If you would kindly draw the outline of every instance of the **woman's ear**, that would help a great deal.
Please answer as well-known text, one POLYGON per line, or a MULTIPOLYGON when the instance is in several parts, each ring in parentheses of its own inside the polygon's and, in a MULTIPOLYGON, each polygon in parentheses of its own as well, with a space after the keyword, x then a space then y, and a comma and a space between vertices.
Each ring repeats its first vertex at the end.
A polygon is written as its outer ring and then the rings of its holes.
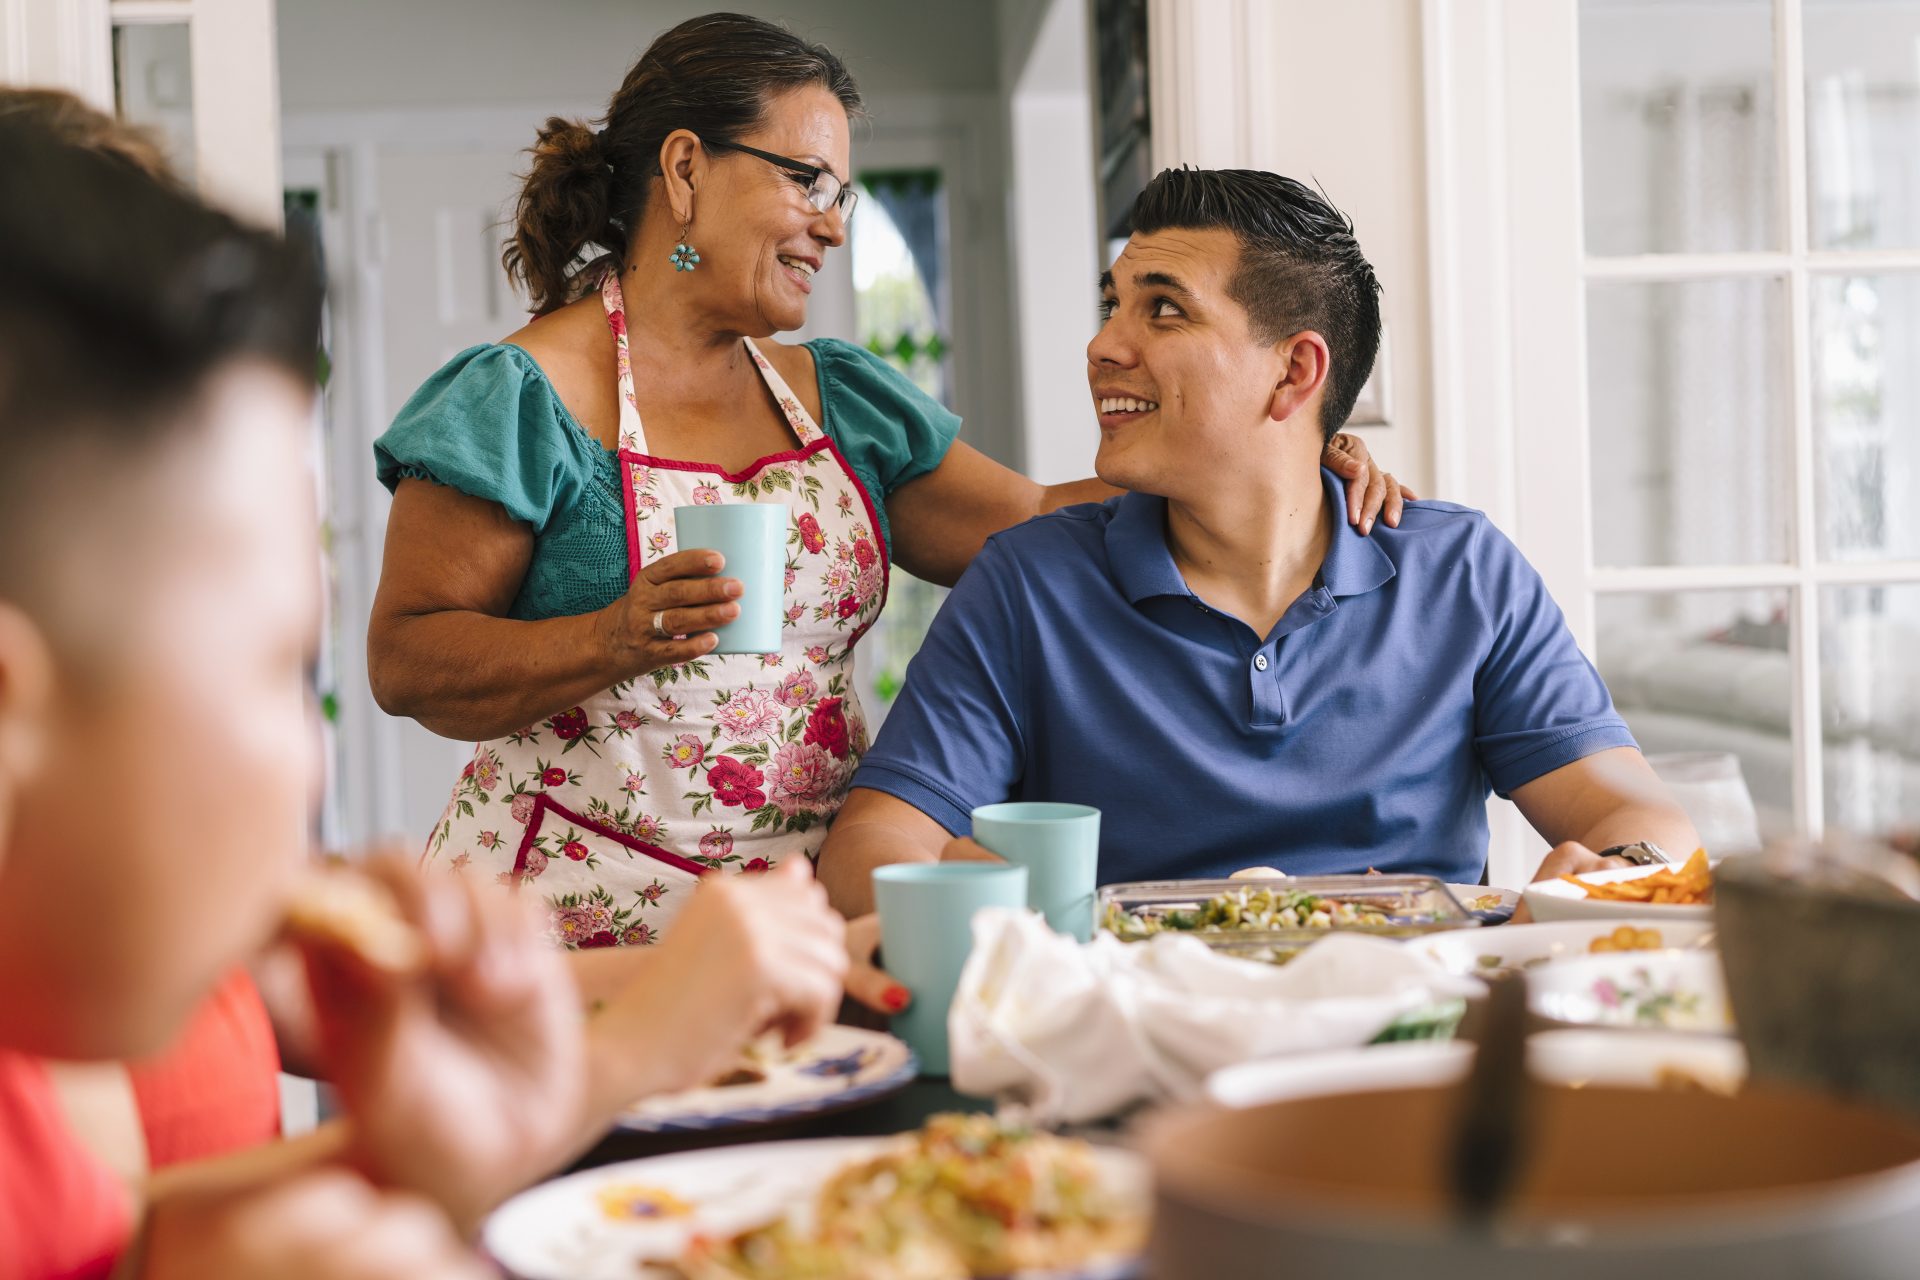
POLYGON ((703 163, 706 155, 696 134, 686 129, 676 129, 662 141, 659 158, 663 184, 662 192, 676 227, 692 222, 695 191, 699 178, 697 171, 703 163))
POLYGON ((8 601, 0 600, 0 813, 9 808, 10 797, 39 774, 45 754, 55 682, 52 653, 43 631, 23 610, 8 601))

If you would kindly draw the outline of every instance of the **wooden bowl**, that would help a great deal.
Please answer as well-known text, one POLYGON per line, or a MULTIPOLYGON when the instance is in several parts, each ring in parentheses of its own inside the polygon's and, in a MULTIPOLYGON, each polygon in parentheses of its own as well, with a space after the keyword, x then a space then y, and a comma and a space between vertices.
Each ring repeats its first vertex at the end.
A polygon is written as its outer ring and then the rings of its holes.
POLYGON ((1527 1117, 1532 1149, 1511 1201, 1492 1233, 1464 1230, 1450 1212, 1443 1175, 1455 1096, 1451 1089, 1429 1087, 1296 1098, 1246 1110, 1195 1110, 1164 1114, 1145 1126, 1140 1140, 1155 1168, 1157 1212, 1147 1273, 1157 1278, 1306 1277, 1470 1277, 1474 1280, 1717 1278, 1911 1280, 1920 1259, 1920 1128, 1881 1110, 1795 1092, 1752 1090, 1737 1096, 1618 1088, 1538 1086, 1527 1117))

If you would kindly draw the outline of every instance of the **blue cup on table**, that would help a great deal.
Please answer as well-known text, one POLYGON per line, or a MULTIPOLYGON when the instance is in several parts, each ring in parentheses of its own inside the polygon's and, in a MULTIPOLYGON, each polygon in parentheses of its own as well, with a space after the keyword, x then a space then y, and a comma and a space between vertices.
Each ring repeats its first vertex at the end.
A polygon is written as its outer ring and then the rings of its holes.
POLYGON ((1094 922, 1101 811, 1086 805, 1046 802, 1011 802, 982 806, 971 811, 973 840, 994 854, 1028 871, 1028 906, 1042 913, 1050 927, 1083 943, 1091 940, 1094 922))
POLYGON ((736 600, 741 612, 736 619, 714 629, 719 641, 715 654, 767 654, 781 651, 784 616, 786 553, 790 514, 785 503, 730 503, 674 507, 676 545, 680 550, 716 549, 726 559, 722 574, 742 582, 742 595, 736 600))
POLYGON ((1024 908, 1027 903, 1027 870, 1019 866, 974 862, 893 864, 875 868, 873 878, 885 968, 913 992, 910 1006, 892 1019, 891 1028, 918 1056, 922 1073, 943 1076, 950 1073, 948 1013, 972 943, 972 921, 976 911, 990 907, 1024 908))

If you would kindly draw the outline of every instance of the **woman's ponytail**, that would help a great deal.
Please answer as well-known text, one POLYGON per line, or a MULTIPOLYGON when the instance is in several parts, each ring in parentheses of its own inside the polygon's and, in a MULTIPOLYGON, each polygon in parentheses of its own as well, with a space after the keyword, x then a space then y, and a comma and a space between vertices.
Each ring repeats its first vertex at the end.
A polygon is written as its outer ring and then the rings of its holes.
POLYGON ((624 234, 617 224, 613 201, 614 179, 607 162, 601 136, 582 122, 553 117, 541 128, 516 205, 513 234, 501 257, 510 278, 526 288, 536 314, 543 314, 575 299, 576 263, 584 250, 595 245, 608 253, 618 253, 624 245, 624 234))

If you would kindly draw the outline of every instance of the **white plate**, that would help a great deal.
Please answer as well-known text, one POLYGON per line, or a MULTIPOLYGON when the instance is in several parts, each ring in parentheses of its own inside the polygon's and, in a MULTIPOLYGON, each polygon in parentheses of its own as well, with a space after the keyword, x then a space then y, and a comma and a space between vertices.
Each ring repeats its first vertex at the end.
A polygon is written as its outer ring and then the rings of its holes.
POLYGON ((1500 924, 1511 918, 1521 902, 1521 895, 1515 890, 1486 885, 1447 884, 1447 888, 1465 908, 1484 924, 1500 924))
MULTIPOLYGON (((519 1280, 634 1280, 672 1275, 663 1265, 680 1256, 694 1234, 730 1234, 756 1226, 809 1199, 843 1164, 878 1153, 889 1138, 850 1138, 755 1144, 681 1153, 605 1166, 545 1183, 510 1200, 493 1214, 481 1232, 485 1250, 519 1280), (611 1219, 601 1208, 599 1194, 604 1188, 669 1206, 666 1213, 654 1219, 611 1219)), ((1095 1147, 1095 1156, 1108 1185, 1145 1207, 1151 1175, 1138 1155, 1115 1148, 1095 1147)), ((1132 1269, 1129 1261, 1093 1275, 1110 1275, 1132 1269)))
MULTIPOLYGON (((1330 1094, 1428 1087, 1458 1083, 1468 1070, 1473 1048, 1462 1041, 1395 1044, 1243 1064, 1214 1073, 1205 1084, 1209 1097, 1217 1104, 1236 1109, 1330 1094)), ((1588 1085, 1652 1089, 1679 1072, 1712 1089, 1736 1091, 1747 1076, 1744 1051, 1736 1040, 1679 1033, 1618 1034, 1610 1031, 1558 1030, 1536 1034, 1528 1040, 1528 1067, 1540 1081, 1577 1087, 1588 1085)))
POLYGON ((1594 939, 1607 936, 1622 925, 1658 931, 1664 948, 1688 948, 1714 929, 1710 921, 1638 918, 1598 921, 1564 921, 1541 924, 1506 925, 1493 929, 1451 931, 1410 939, 1404 945, 1458 975, 1479 977, 1496 968, 1533 968, 1545 962, 1587 955, 1594 939))
MULTIPOLYGON (((1528 885, 1523 896, 1534 919, 1541 922, 1581 919, 1621 920, 1638 917, 1661 919, 1709 919, 1712 909, 1710 905, 1684 905, 1610 901, 1593 899, 1581 888, 1557 878, 1528 885)), ((1665 866, 1634 866, 1585 874, 1576 878, 1595 884, 1612 883, 1642 878, 1672 868, 1665 866)))
POLYGON ((661 1133, 714 1131, 772 1123, 837 1110, 903 1089, 917 1075, 917 1058, 901 1040, 881 1032, 830 1024, 805 1043, 765 1066, 767 1079, 749 1084, 707 1087, 651 1097, 635 1104, 616 1117, 615 1126, 629 1131, 661 1133))
POLYGON ((1710 951, 1666 951, 1591 955, 1549 963, 1528 974, 1528 1004, 1541 1017, 1564 1024, 1627 1029, 1702 1032, 1730 1034, 1734 1028, 1719 955, 1710 951))

